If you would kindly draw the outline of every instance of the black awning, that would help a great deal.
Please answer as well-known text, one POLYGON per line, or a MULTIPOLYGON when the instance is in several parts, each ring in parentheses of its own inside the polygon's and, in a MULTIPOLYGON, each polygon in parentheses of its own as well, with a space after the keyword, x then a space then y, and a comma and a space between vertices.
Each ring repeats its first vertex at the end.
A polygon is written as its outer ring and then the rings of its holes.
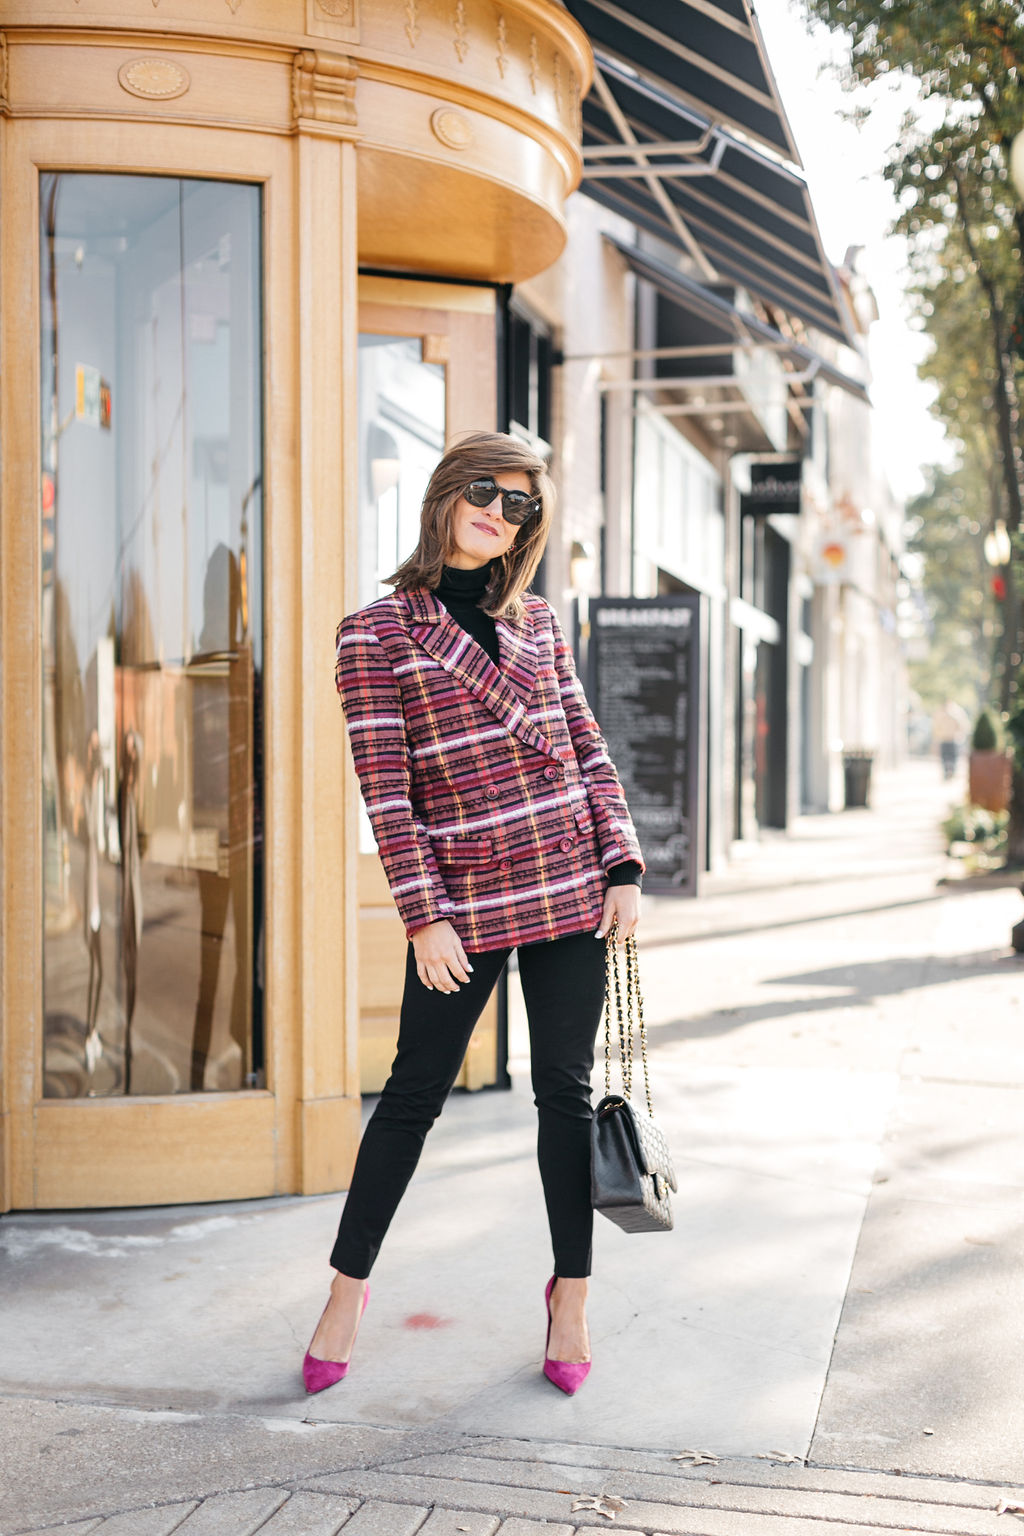
POLYGON ((593 45, 608 57, 635 69, 646 79, 665 88, 707 120, 731 125, 798 165, 800 161, 769 64, 760 31, 748 0, 564 0, 567 9, 581 23, 593 45))
POLYGON ((822 246, 810 197, 748 0, 631 0, 629 11, 615 0, 567 0, 567 7, 588 31, 595 52, 595 85, 583 104, 583 192, 608 208, 687 252, 709 280, 731 281, 847 345, 854 345, 847 313, 822 246), (697 90, 694 59, 703 60, 704 86, 697 90))
POLYGON ((737 307, 699 282, 648 253, 606 234, 605 239, 623 255, 637 276, 653 284, 664 297, 719 329, 723 341, 748 339, 778 350, 804 369, 813 369, 816 377, 843 389, 868 405, 871 400, 865 385, 836 367, 812 348, 790 340, 773 327, 737 307))

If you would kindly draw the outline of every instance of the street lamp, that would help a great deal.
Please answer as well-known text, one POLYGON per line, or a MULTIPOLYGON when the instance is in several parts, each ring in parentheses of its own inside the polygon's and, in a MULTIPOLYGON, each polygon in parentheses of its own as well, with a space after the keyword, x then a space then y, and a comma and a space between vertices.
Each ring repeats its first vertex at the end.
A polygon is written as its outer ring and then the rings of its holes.
POLYGON ((986 561, 990 566, 998 568, 1009 564, 1012 551, 1010 539, 1005 523, 1001 520, 996 522, 993 528, 985 537, 983 544, 983 549, 986 561))

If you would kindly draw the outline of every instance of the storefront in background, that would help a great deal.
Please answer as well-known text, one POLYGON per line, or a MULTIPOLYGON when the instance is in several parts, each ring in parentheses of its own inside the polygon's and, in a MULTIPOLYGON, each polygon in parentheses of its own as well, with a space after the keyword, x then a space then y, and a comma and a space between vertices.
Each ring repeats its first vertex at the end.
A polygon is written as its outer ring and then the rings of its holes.
MULTIPOLYGON (((0 36, 0 333, 4 386, 0 400, 0 845, 4 898, 0 939, 1 1208, 103 1206, 322 1191, 345 1185, 358 1138, 360 1087, 378 1087, 393 1038, 405 940, 361 818, 331 674, 337 618, 376 595, 410 541, 425 477, 451 432, 498 423, 498 288, 544 270, 563 248, 562 204, 579 177, 579 109, 591 61, 583 32, 554 0, 396 6, 359 0, 227 0, 199 24, 190 1, 10 0, 0 36)), ((493 1015, 470 1048, 464 1079, 471 1087, 495 1075, 493 1015)))

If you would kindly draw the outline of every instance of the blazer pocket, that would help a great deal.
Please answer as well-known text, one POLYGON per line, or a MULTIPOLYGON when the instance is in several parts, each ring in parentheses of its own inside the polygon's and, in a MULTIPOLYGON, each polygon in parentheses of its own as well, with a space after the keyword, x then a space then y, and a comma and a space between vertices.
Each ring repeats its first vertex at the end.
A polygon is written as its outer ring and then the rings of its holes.
POLYGON ((594 822, 592 812, 587 804, 578 805, 573 808, 573 814, 578 828, 584 832, 588 832, 592 830, 594 826, 594 822))
POLYGON ((488 864, 492 856, 492 843, 490 839, 475 839, 430 835, 430 842, 439 864, 450 866, 462 866, 467 867, 488 864))

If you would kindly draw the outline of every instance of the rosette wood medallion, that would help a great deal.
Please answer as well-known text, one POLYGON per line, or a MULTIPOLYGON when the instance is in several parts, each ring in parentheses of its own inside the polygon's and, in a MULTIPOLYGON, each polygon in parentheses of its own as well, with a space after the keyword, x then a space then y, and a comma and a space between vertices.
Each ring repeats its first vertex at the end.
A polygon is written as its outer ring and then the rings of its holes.
POLYGON ((562 206, 580 178, 580 102, 591 80, 592 60, 585 34, 553 0, 142 0, 7 0, 0 8, 2 24, 0 111, 12 117, 95 118, 216 127, 345 138, 356 143, 360 262, 388 268, 498 281, 519 281, 549 266, 565 243, 562 206))

